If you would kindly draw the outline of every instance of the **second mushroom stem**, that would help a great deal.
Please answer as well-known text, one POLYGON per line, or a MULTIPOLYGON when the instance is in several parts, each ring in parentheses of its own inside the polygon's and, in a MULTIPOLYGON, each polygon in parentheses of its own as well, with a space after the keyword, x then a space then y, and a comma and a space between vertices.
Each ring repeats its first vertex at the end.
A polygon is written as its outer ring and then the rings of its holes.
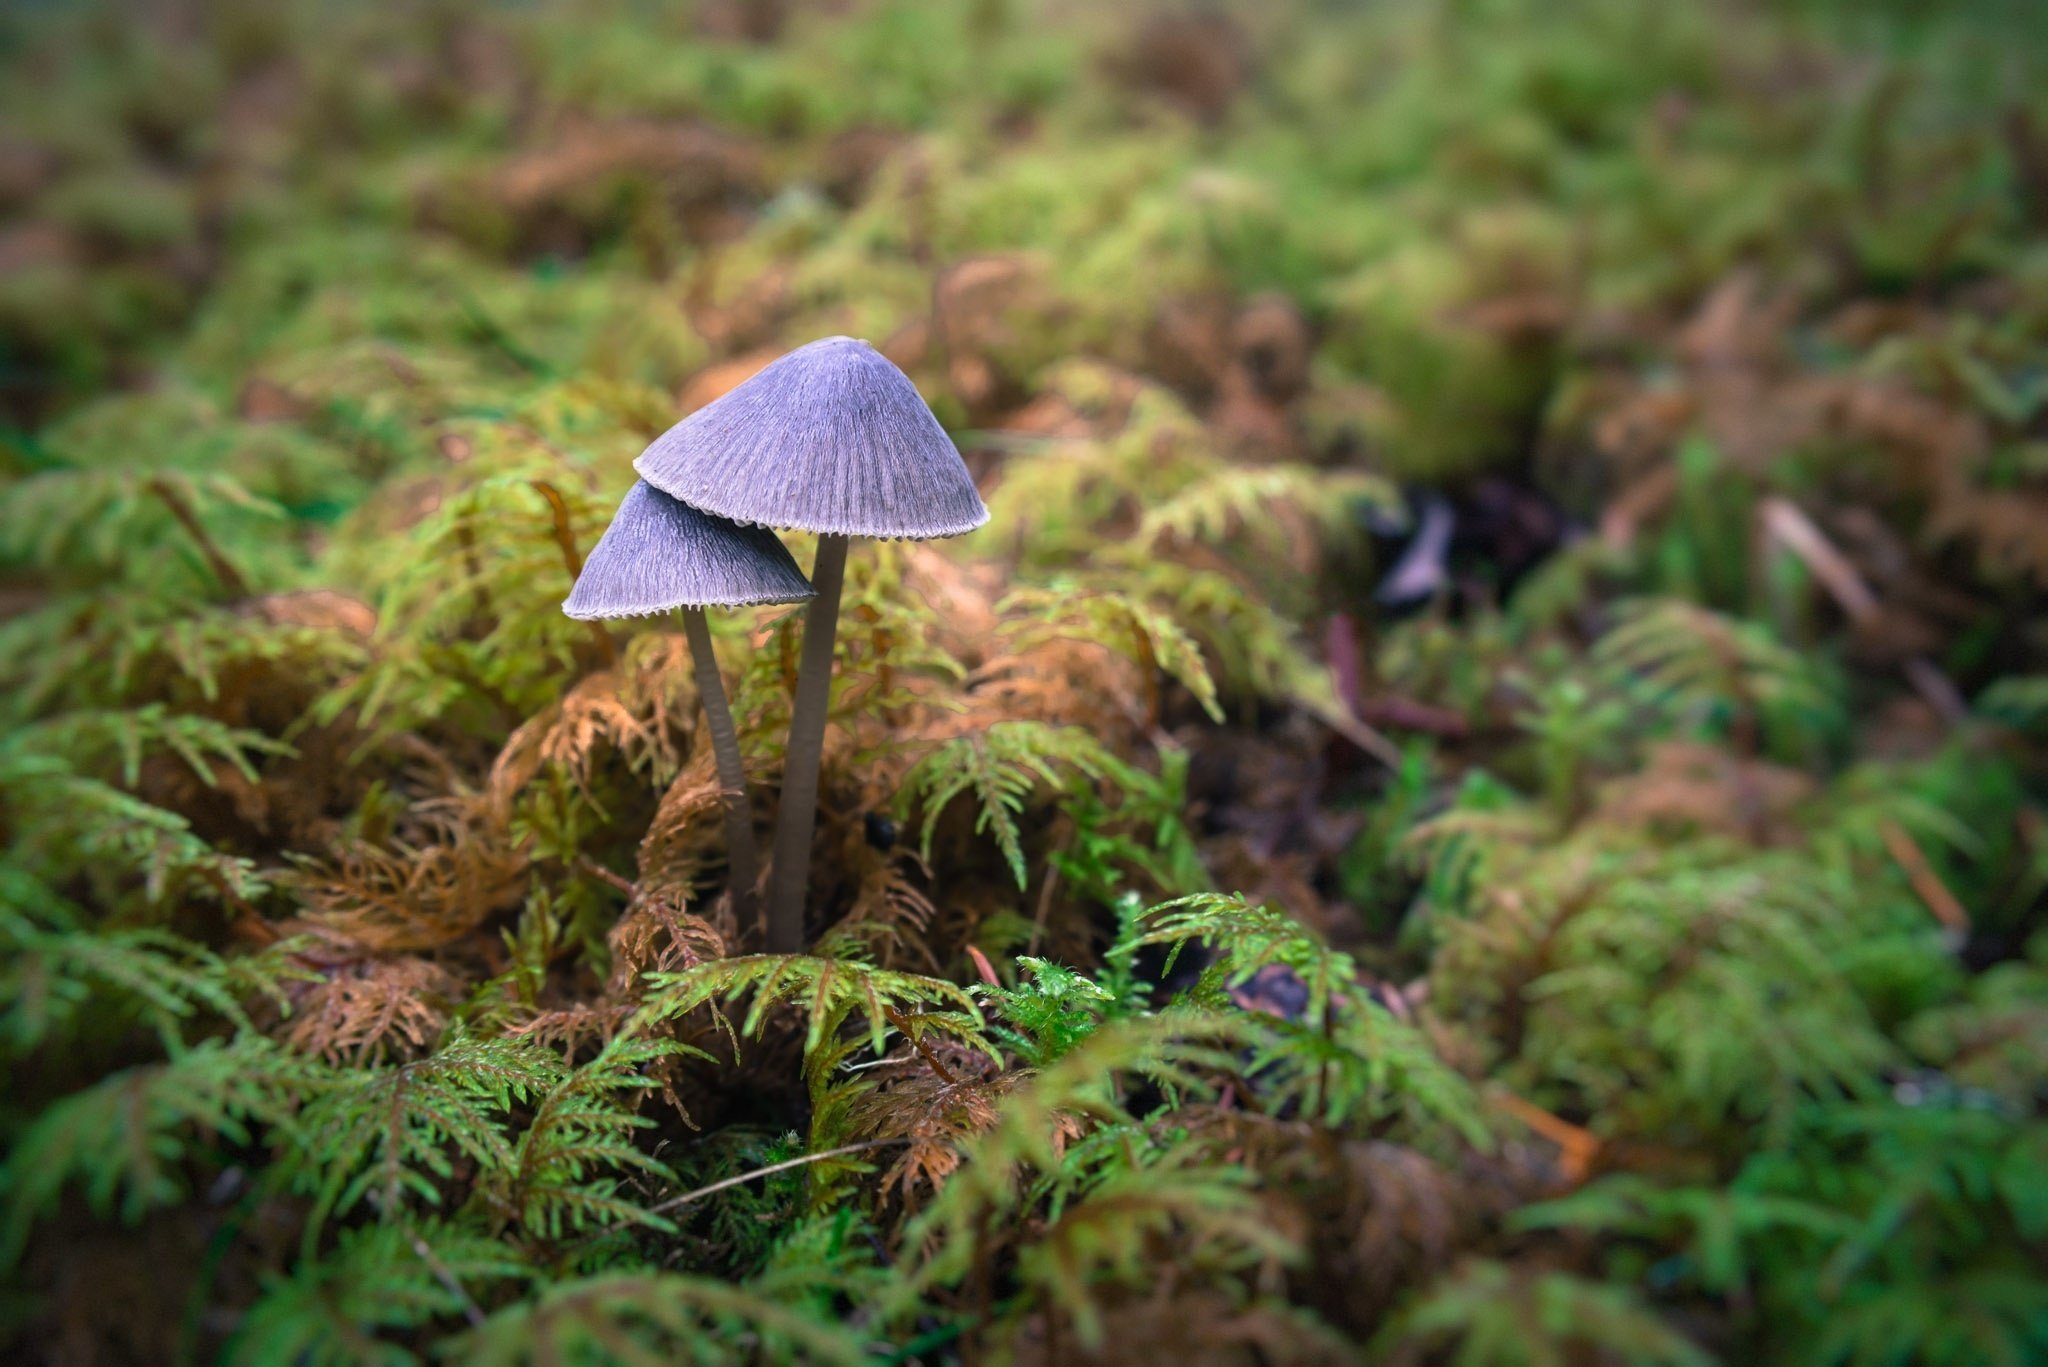
POLYGON ((808 605, 790 726, 769 887, 767 916, 768 950, 773 953, 798 953, 803 949, 805 900, 808 886, 811 845, 817 806, 823 739, 828 714, 834 645, 848 543, 847 536, 821 535, 811 578, 815 596, 808 605))
POLYGON ((735 921, 742 935, 752 933, 758 864, 743 762, 704 611, 695 607, 683 609, 684 624, 700 696, 711 737, 726 819, 731 898, 735 921))

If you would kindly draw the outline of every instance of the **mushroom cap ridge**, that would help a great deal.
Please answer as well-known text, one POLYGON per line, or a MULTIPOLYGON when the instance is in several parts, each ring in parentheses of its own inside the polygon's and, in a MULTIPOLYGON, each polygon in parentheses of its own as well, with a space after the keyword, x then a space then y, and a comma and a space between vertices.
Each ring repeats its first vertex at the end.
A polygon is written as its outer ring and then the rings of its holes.
POLYGON ((811 598, 814 592, 779 539, 763 527, 738 525, 675 500, 642 481, 636 481, 585 563, 562 610, 571 618, 594 619, 653 615, 682 607, 720 607, 793 602, 811 598))
POLYGON ((838 335, 812 342, 779 358, 750 379, 679 422, 651 444, 634 464, 645 481, 695 507, 746 524, 870 538, 924 540, 960 535, 985 523, 989 515, 955 446, 907 376, 864 341, 838 335))

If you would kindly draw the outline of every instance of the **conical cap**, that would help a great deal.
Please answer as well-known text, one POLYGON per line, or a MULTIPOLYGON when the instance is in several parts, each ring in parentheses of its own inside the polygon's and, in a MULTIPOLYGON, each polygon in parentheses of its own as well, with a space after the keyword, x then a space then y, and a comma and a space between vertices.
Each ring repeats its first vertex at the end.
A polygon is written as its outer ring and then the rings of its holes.
POLYGON ((679 607, 719 607, 792 602, 810 598, 814 592, 778 538, 764 527, 742 526, 691 507, 638 480, 628 492, 608 528, 589 555, 562 610, 570 617, 584 619, 656 615, 679 607))
POLYGON ((989 515, 957 450, 906 374, 865 342, 847 337, 828 337, 792 351, 661 435, 634 464, 645 481, 697 508, 746 524, 883 539, 930 539, 960 535, 985 523, 989 515))

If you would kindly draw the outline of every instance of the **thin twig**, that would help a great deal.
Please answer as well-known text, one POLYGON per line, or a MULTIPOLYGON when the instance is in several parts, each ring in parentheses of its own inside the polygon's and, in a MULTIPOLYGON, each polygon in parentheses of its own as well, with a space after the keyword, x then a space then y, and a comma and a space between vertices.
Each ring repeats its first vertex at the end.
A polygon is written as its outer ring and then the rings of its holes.
POLYGON ((606 883, 627 896, 630 900, 639 897, 639 886, 615 872, 599 864, 587 856, 580 855, 576 858, 574 866, 578 871, 606 883))
POLYGON ((957 1080, 932 1051, 912 1030, 906 1017, 893 1007, 883 1006, 884 1014, 889 1023, 898 1030, 926 1064, 945 1085, 953 1085, 957 1080))
POLYGON ((1328 728, 1389 768, 1398 771, 1404 761, 1402 751, 1376 729, 1337 707, 1325 707, 1315 699, 1296 695, 1295 699, 1328 728))
MULTIPOLYGON (((723 1190, 798 1167, 879 1148, 910 1143, 910 1138, 898 1136, 870 1140, 804 1155, 723 1179, 648 1208, 645 1214, 664 1214, 683 1207, 723 1190)), ((570 1247, 568 1252, 573 1253, 605 1235, 618 1232, 621 1226, 609 1226, 592 1231, 570 1247)))
POLYGON ((897 1136, 864 1141, 790 1159, 718 1181, 649 1208, 648 1213, 664 1214, 731 1187, 805 1165, 884 1147, 910 1143, 909 1137, 897 1136))
POLYGON ((472 1326, 481 1326, 485 1321, 485 1314, 446 1266, 416 1232, 407 1229, 406 1234, 412 1247, 447 1290, 462 1303, 464 1316, 472 1326))
POLYGON ((1036 903, 1032 930, 1026 950, 1027 955, 1036 956, 1039 952, 1053 899, 1060 881, 1059 857, 1066 853, 1075 833, 1070 825, 1047 863, 1046 871, 1036 903))
POLYGON ((1599 534, 1602 541, 1610 550, 1627 552, 1644 523, 1657 516, 1675 499, 1679 484, 1679 473, 1675 465, 1666 464, 1637 479, 1622 489, 1617 497, 1610 501, 1600 519, 1599 534))
POLYGON ((1906 678, 1945 722, 1955 723, 1965 720, 1969 714, 1969 705, 1953 681, 1925 656, 1915 656, 1906 660, 1901 667, 1906 678))
POLYGON ((1942 881, 1910 834, 1896 822, 1888 820, 1880 824, 1880 834, 1889 852, 1902 869, 1915 892, 1931 913, 1946 929, 1966 935, 1972 927, 1966 909, 1942 881))
POLYGON ((158 498, 195 543, 216 579, 231 598, 239 600, 250 597, 249 587, 237 569, 213 540, 194 510, 180 492, 166 479, 159 477, 150 480, 146 485, 147 491, 158 498))
MULTIPOLYGON (((551 510, 554 534, 572 589, 582 573, 584 560, 576 541, 566 501, 558 490, 546 480, 535 479, 528 482, 547 500, 551 510)), ((600 657, 608 667, 616 664, 616 651, 609 635, 600 621, 593 619, 588 622, 591 635, 599 647, 600 657)))
POLYGON ((1843 610, 1857 625, 1870 626, 1882 613, 1876 596, 1849 562, 1795 503, 1781 497, 1764 498, 1759 512, 1768 535, 1802 561, 1843 610))
MULTIPOLYGON (((1798 506, 1786 498, 1773 496, 1762 500, 1760 515, 1766 536, 1795 556, 1814 576, 1854 624, 1867 630, 1873 627, 1883 618, 1879 600, 1850 562, 1798 506)), ((1945 722, 1954 723, 1967 717, 1968 706, 1951 680, 1925 656, 1912 656, 1900 666, 1907 680, 1945 722)))
POLYGON ((1539 1107, 1504 1088, 1495 1087, 1489 1092, 1496 1105, 1534 1132, 1560 1148, 1559 1167, 1567 1181, 1576 1186, 1586 1179, 1603 1143, 1598 1136, 1539 1107))

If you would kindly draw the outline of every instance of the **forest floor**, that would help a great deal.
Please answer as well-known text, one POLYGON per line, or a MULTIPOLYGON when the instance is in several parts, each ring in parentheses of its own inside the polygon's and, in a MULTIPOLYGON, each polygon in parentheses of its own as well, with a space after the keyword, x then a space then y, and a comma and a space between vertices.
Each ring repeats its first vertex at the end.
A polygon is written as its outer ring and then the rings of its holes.
MULTIPOLYGON (((187 0, 11 9, 0 30, 0 1346, 40 1362, 2014 1363, 2048 1357, 2048 39, 2025 7, 1467 0, 1117 8, 1057 0, 624 0, 374 7, 187 0), (803 955, 768 956, 732 912, 718 784, 679 622, 572 622, 559 606, 653 437, 794 346, 832 333, 866 337, 909 374, 959 445, 993 518, 952 542, 857 544, 848 572, 803 955)), ((802 612, 713 614, 763 841, 772 827, 802 612)))

